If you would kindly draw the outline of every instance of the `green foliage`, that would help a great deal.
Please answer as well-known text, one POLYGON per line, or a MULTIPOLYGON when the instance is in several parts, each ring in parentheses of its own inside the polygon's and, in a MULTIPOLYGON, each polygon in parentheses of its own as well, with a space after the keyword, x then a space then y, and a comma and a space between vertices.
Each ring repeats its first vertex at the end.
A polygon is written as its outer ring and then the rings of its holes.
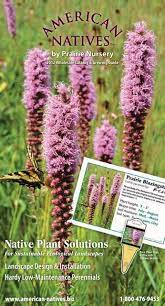
MULTIPOLYGON (((113 179, 115 175, 117 172, 114 170, 91 164, 88 164, 82 185, 81 190, 75 212, 74 219, 81 222, 88 223, 88 214, 90 209, 89 206, 87 194, 87 188, 90 175, 95 174, 96 174, 96 183, 99 183, 100 177, 104 176, 105 178, 106 176, 106 187, 105 194, 109 196, 109 202, 110 200, 110 189, 112 185, 113 179)), ((92 224, 96 226, 99 226, 105 228, 110 229, 114 213, 118 198, 117 194, 113 203, 111 212, 107 223, 106 220, 109 212, 109 208, 108 203, 105 207, 102 215, 102 210, 103 206, 102 203, 102 199, 100 198, 95 210, 92 224)), ((120 173, 123 177, 124 179, 124 174, 120 173)))

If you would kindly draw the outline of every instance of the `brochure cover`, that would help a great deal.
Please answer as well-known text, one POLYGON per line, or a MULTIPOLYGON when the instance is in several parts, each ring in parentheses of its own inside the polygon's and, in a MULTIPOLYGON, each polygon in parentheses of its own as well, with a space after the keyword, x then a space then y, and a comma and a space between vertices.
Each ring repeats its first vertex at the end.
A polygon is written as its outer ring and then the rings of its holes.
POLYGON ((164 48, 165 40, 163 30, 165 26, 164 11, 164 2, 151 0, 122 1, 39 0, 35 1, 11 0, 2 0, 0 4, 0 30, 1 34, 0 55, 0 204, 1 266, 0 305, 43 305, 88 306, 152 305, 161 306, 165 305, 165 280, 164 276, 165 248, 164 218, 165 214, 165 168, 164 149, 165 145, 164 84, 164 48))

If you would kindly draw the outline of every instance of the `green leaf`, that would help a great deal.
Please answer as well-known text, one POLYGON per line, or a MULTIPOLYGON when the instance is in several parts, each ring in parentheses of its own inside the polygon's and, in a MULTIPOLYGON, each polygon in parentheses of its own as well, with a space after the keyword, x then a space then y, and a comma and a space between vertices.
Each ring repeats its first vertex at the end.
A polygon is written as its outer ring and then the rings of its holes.
POLYGON ((155 291, 157 291, 156 283, 155 282, 152 274, 152 270, 151 270, 149 265, 147 261, 144 259, 142 259, 142 262, 145 269, 152 285, 155 291))

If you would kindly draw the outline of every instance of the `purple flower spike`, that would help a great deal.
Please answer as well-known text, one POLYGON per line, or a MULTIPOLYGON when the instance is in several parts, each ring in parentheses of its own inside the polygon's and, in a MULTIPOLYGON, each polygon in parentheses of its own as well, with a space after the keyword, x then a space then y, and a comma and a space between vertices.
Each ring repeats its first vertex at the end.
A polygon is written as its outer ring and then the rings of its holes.
POLYGON ((110 191, 110 198, 108 202, 108 212, 105 220, 105 224, 106 226, 108 222, 110 218, 110 217, 112 214, 114 206, 116 195, 120 193, 122 181, 122 177, 118 172, 114 177, 112 183, 110 191))
POLYGON ((9 34, 13 37, 17 36, 16 35, 16 18, 15 9, 13 3, 13 1, 11 0, 3 0, 5 14, 6 16, 6 20, 9 34))
POLYGON ((102 198, 102 216, 103 214, 105 206, 108 204, 109 199, 108 195, 104 195, 102 198))
POLYGON ((76 131, 78 120, 78 111, 77 96, 75 95, 70 96, 67 87, 64 85, 60 85, 58 88, 59 95, 50 97, 48 105, 46 110, 45 121, 44 143, 43 144, 47 167, 48 172, 50 176, 64 175, 67 173, 75 174, 77 164, 79 160, 79 148, 77 142, 77 131, 76 131))
POLYGON ((92 223, 94 216, 95 209, 98 203, 99 199, 98 184, 97 184, 93 186, 89 201, 89 207, 88 222, 90 224, 92 223))
POLYGON ((147 30, 144 22, 140 22, 136 24, 133 32, 128 32, 127 39, 125 43, 123 60, 124 64, 124 76, 122 81, 121 90, 121 107, 124 115, 129 116, 132 112, 136 115, 146 112, 150 107, 152 102, 153 90, 153 82, 154 84, 153 76, 155 65, 155 56, 156 58, 155 49, 155 38, 153 33, 147 30))
POLYGON ((24 93, 24 102, 26 107, 29 111, 33 112, 37 110, 42 109, 45 105, 47 101, 48 97, 50 93, 50 76, 48 62, 47 64, 49 57, 48 52, 38 48, 34 48, 29 51, 26 58, 24 68, 25 72, 24 93))
POLYGON ((105 192, 106 188, 106 177, 102 177, 104 176, 100 177, 99 186, 99 198, 100 200, 103 196, 105 192))
POLYGON ((92 66, 90 63, 90 57, 84 56, 77 56, 79 57, 74 57, 70 59, 74 62, 70 65, 69 76, 70 74, 70 79, 74 92, 78 95, 79 99, 80 118, 79 121, 79 139, 82 155, 84 155, 87 150, 89 141, 90 127, 90 121, 95 118, 96 110, 96 96, 94 84, 92 80, 92 66))
POLYGON ((104 120, 100 128, 97 128, 95 133, 94 140, 94 150, 96 158, 97 158, 102 161, 106 162, 111 163, 113 159, 115 154, 116 144, 116 136, 117 132, 115 128, 114 127, 110 125, 108 120, 104 120))
POLYGON ((110 195, 113 197, 114 197, 120 192, 122 181, 122 176, 118 173, 114 176, 110 191, 110 195))
MULTIPOLYGON (((23 101, 27 110, 27 143, 31 149, 35 158, 37 162, 41 162, 41 150, 42 136, 43 114, 43 109, 47 102, 50 91, 50 77, 49 68, 47 64, 48 58, 48 53, 38 48, 36 48, 29 51, 26 58, 24 68, 25 72, 24 93, 23 101)), ((28 169, 32 169, 33 167, 30 161, 28 159, 26 166, 28 169)))
MULTIPOLYGON (((69 255, 65 245, 65 240, 67 240, 71 234, 70 228, 71 224, 70 220, 72 215, 71 213, 72 209, 73 188, 74 176, 79 159, 80 152, 79 151, 77 131, 78 113, 78 109, 77 96, 70 94, 69 89, 63 84, 58 85, 58 96, 51 96, 47 104, 44 122, 44 137, 43 146, 47 169, 51 180, 52 194, 53 197, 52 202, 53 207, 52 214, 54 220, 52 223, 52 240, 56 242, 60 242, 59 252, 64 254, 61 259, 63 264, 67 264, 69 259, 69 255)), ((62 283, 63 287, 63 293, 66 298, 70 286, 70 282, 66 280, 62 283)), ((62 275, 67 275, 67 272, 62 270, 62 275)))
POLYGON ((142 236, 143 235, 141 231, 139 230, 134 229, 132 233, 132 239, 135 244, 139 244, 138 243, 142 236))
POLYGON ((133 32, 128 32, 127 39, 125 43, 123 60, 124 66, 124 74, 121 85, 120 105, 125 118, 123 144, 124 142, 123 154, 124 152, 123 160, 125 165, 131 169, 140 170, 141 166, 142 154, 143 133, 145 126, 145 120, 152 103, 154 79, 154 71, 156 60, 155 41, 155 37, 153 33, 147 29, 144 22, 140 22, 136 24, 133 32))
POLYGON ((105 204, 105 206, 108 202, 108 195, 104 195, 102 198, 102 204, 105 204))
POLYGON ((93 174, 91 175, 90 175, 87 188, 87 192, 88 202, 89 200, 89 199, 92 189, 96 182, 96 176, 97 175, 93 174))

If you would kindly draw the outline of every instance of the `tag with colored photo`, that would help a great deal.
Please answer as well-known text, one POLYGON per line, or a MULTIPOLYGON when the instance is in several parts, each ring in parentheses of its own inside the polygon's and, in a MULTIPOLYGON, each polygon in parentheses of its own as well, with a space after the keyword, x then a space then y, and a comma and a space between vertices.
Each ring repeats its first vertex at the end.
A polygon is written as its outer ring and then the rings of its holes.
POLYGON ((139 250, 141 249, 146 226, 141 220, 137 219, 132 219, 127 221, 123 234, 122 240, 121 241, 122 247, 122 251, 121 270, 124 275, 129 269, 134 258, 139 250))

